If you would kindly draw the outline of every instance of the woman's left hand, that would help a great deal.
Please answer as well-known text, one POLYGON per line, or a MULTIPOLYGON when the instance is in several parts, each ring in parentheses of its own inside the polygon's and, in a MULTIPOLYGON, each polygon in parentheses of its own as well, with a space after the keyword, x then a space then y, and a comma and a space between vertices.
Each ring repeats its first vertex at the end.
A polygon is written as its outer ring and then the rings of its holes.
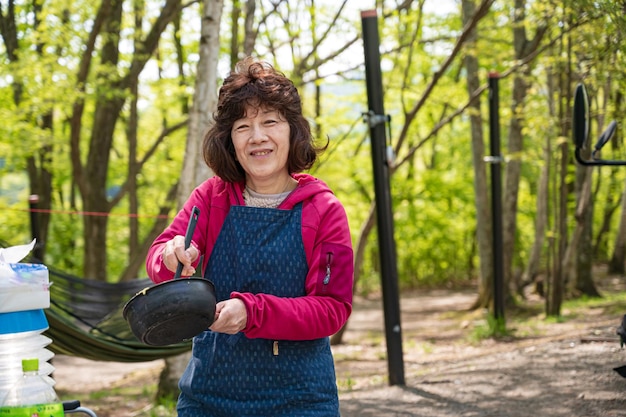
POLYGON ((241 331, 245 328, 247 321, 247 311, 245 305, 241 299, 234 298, 217 303, 216 307, 215 320, 209 329, 215 332, 230 334, 235 334, 241 331))

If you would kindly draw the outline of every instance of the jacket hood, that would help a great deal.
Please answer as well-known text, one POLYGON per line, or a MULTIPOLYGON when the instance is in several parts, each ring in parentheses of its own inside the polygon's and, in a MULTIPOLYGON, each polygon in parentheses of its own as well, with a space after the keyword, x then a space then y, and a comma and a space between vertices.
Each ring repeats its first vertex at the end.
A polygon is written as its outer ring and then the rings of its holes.
MULTIPOLYGON (((279 206, 280 209, 292 209, 296 204, 312 198, 318 194, 327 193, 334 194, 325 182, 306 173, 296 173, 291 176, 298 181, 298 185, 279 206)), ((230 204, 243 205, 243 191, 245 187, 245 182, 240 182, 238 183, 228 183, 231 190, 230 195, 230 204)))
POLYGON ((308 174, 302 173, 297 174, 292 174, 293 178, 298 181, 298 186, 283 202, 279 207, 285 209, 290 209, 300 202, 310 199, 317 194, 328 193, 334 194, 325 182, 308 174))

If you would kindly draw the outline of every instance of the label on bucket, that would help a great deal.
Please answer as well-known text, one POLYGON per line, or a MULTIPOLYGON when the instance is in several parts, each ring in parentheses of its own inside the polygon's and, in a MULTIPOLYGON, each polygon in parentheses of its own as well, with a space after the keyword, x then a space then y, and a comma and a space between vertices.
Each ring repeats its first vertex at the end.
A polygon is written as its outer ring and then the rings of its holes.
POLYGON ((0 407, 0 417, 64 417, 63 403, 54 403, 52 404, 30 405, 26 406, 0 407))

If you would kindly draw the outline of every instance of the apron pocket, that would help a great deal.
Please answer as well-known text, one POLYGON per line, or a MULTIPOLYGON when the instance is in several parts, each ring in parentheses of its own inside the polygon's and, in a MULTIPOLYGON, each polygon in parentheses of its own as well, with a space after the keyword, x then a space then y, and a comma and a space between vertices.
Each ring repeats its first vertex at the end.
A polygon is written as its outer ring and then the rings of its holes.
POLYGON ((280 358, 281 364, 281 384, 284 388, 289 403, 295 406, 299 404, 328 404, 336 400, 337 393, 333 359, 328 338, 311 341, 295 342, 279 341, 279 355, 275 358, 280 358))

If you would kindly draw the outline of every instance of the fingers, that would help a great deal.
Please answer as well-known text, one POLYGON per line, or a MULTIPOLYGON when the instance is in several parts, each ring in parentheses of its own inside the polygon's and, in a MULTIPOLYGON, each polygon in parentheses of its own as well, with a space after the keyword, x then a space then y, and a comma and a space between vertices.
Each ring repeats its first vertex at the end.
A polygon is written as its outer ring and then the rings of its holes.
POLYGON ((180 261, 183 265, 183 269, 181 273, 182 276, 192 276, 195 272, 195 268, 191 265, 199 257, 199 251, 195 246, 191 245, 186 249, 184 248, 185 244, 183 236, 177 235, 165 244, 162 254, 162 260, 168 270, 175 272, 180 261))
POLYGON ((242 300, 234 298, 217 303, 216 308, 216 314, 214 323, 209 327, 212 331, 229 334, 235 334, 241 331, 245 328, 247 321, 247 311, 242 300))

